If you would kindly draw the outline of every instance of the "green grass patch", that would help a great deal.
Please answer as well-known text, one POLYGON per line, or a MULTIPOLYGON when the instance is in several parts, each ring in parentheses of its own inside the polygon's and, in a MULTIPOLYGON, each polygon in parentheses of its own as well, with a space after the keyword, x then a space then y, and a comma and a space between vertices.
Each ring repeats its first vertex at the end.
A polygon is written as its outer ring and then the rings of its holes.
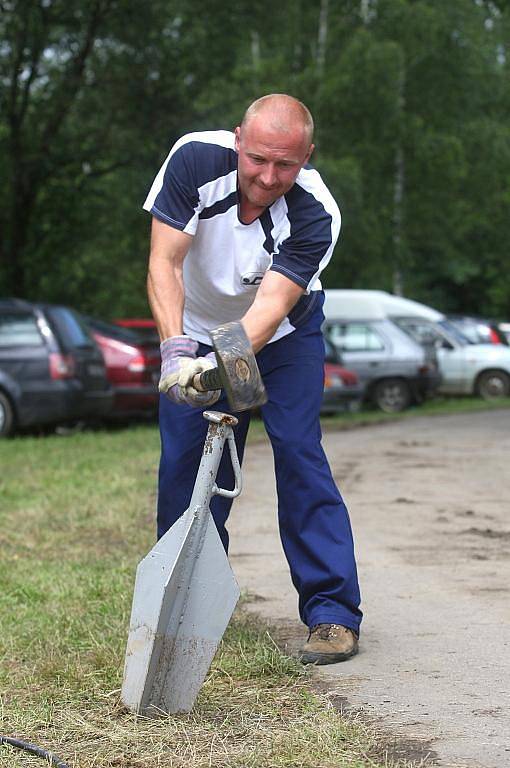
MULTIPOLYGON (((504 398, 492 401, 486 401, 480 398, 468 396, 464 397, 437 397, 419 405, 415 405, 400 413, 390 414, 385 413, 375 408, 364 407, 358 411, 341 412, 333 415, 326 415, 321 418, 321 423, 324 430, 341 430, 371 425, 382 424, 399 420, 417 417, 428 417, 438 415, 453 415, 461 413, 480 412, 510 408, 510 398, 504 398)), ((261 418, 252 418, 248 439, 253 442, 267 439, 263 423, 261 418)))
POLYGON ((430 416, 451 415, 463 413, 471 413, 510 408, 510 398, 503 398, 496 400, 488 401, 475 397, 442 397, 438 396, 421 404, 413 406, 400 413, 388 414, 376 409, 364 408, 356 412, 341 413, 330 416, 325 416, 320 420, 325 429, 344 429, 352 427, 376 424, 417 417, 425 418, 430 416))
MULTIPOLYGON (((323 697, 310 693, 310 672, 280 652, 267 629, 240 610, 229 627, 192 714, 151 720, 125 712, 120 703, 120 690, 136 563, 153 544, 159 438, 155 425, 112 431, 89 431, 69 436, 21 437, 0 442, 0 545, 3 553, 0 568, 0 732, 49 748, 70 765, 82 768, 198 768, 204 766, 255 768, 366 768, 385 764, 374 732, 339 716, 323 697)), ((10 747, 0 745, 0 767, 42 766, 43 760, 10 747)))

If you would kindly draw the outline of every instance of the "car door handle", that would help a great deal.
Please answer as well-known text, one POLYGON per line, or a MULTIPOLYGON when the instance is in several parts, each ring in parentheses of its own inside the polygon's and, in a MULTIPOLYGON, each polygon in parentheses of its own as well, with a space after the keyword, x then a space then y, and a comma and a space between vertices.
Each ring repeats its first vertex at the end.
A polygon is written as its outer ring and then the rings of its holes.
POLYGON ((370 368, 371 367, 376 367, 380 364, 379 363, 378 361, 373 361, 369 363, 370 368))

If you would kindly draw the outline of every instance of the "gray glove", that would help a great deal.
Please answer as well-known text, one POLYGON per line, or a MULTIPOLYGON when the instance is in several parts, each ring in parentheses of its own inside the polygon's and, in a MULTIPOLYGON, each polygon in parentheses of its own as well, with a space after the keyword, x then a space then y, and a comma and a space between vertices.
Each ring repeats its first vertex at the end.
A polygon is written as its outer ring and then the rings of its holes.
POLYGON ((220 398, 221 390, 200 392, 192 386, 194 376, 206 370, 216 367, 216 359, 213 351, 204 357, 196 357, 198 343, 189 337, 184 335, 171 337, 162 341, 160 346, 161 352, 161 374, 158 389, 172 401, 178 404, 185 404, 196 407, 207 407, 214 404, 220 398))

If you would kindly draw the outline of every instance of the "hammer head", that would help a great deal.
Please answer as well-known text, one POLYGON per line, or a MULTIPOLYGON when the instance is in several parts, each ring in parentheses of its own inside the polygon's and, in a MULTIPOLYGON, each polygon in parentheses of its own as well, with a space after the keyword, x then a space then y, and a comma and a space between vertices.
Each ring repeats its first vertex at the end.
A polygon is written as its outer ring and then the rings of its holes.
POLYGON ((216 356, 219 371, 224 389, 231 407, 234 412, 244 411, 261 405, 267 402, 267 394, 260 374, 252 347, 241 323, 237 322, 229 322, 210 331, 211 340, 216 356))

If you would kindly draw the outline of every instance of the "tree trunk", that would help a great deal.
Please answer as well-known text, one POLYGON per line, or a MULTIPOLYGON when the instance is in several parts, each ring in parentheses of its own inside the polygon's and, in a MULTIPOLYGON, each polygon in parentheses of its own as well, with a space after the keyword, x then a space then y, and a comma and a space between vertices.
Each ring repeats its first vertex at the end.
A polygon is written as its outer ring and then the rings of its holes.
POLYGON ((403 267, 403 209, 405 186, 405 158, 402 143, 402 128, 405 110, 405 75, 403 63, 400 73, 398 83, 398 120, 400 129, 397 136, 397 144, 395 149, 394 168, 393 203, 392 237, 393 243, 393 293, 399 296, 403 295, 404 288, 403 267))
POLYGON ((403 282, 402 259, 402 234, 403 216, 402 211, 404 190, 405 170, 405 163, 403 149, 399 140, 395 153, 394 201, 393 228, 393 243, 394 259, 393 282, 393 293, 398 296, 402 296, 404 288, 403 282))
POLYGON ((321 0, 319 18, 317 45, 316 65, 317 73, 319 78, 323 77, 325 63, 328 26, 328 12, 329 0, 321 0))

